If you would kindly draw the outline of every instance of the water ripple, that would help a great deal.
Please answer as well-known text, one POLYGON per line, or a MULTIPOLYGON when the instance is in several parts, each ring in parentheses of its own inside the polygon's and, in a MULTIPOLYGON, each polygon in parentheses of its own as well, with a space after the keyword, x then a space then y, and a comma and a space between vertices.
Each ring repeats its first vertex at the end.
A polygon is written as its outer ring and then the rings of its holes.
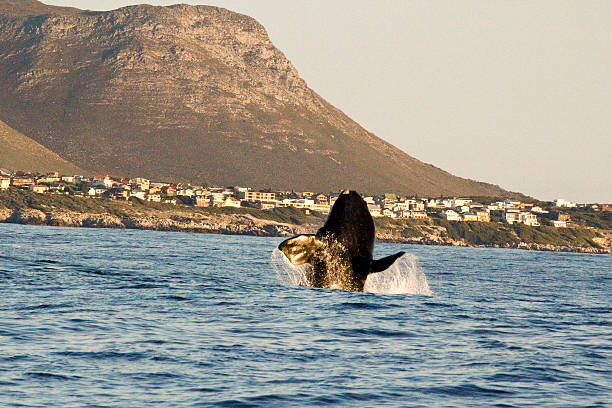
POLYGON ((269 407, 374 406, 399 407, 476 406, 511 407, 608 406, 612 388, 610 369, 612 361, 612 293, 609 286, 612 257, 505 250, 377 244, 377 258, 403 250, 413 255, 404 258, 406 270, 370 282, 370 294, 295 286, 280 278, 269 259, 281 239, 176 233, 0 225, 0 247, 0 406, 101 406, 269 407))

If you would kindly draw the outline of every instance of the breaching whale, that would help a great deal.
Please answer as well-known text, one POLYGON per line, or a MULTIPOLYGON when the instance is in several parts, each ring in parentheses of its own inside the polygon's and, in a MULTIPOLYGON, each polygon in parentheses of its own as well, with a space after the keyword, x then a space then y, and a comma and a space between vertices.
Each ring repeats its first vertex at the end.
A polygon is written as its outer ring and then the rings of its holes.
POLYGON ((366 279, 369 274, 383 271, 393 264, 405 252, 401 252, 373 261, 373 251, 375 239, 375 226, 366 203, 357 192, 345 190, 339 197, 333 207, 324 226, 320 228, 316 234, 307 234, 295 236, 282 242, 278 248, 293 265, 301 265, 307 263, 312 266, 304 278, 307 285, 315 287, 343 289, 350 291, 363 291, 366 279))

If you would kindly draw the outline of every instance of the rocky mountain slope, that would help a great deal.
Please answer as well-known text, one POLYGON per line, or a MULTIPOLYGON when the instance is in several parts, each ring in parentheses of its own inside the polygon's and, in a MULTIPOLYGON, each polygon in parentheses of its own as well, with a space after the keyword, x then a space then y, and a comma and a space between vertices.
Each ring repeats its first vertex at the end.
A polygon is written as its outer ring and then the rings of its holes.
POLYGON ((64 174, 84 174, 83 170, 63 159, 59 156, 33 140, 9 127, 9 126, 0 120, 0 169, 8 172, 18 170, 25 170, 43 173, 56 170, 64 174))
POLYGON ((139 175, 156 179, 286 189, 329 191, 347 187, 370 193, 386 191, 425 195, 510 195, 497 186, 456 177, 434 166, 418 161, 364 129, 309 88, 290 62, 270 41, 264 28, 252 18, 217 7, 177 5, 168 7, 134 6, 106 12, 94 12, 48 6, 34 0, 0 0, 0 119, 78 166, 94 171, 129 176, 139 175))

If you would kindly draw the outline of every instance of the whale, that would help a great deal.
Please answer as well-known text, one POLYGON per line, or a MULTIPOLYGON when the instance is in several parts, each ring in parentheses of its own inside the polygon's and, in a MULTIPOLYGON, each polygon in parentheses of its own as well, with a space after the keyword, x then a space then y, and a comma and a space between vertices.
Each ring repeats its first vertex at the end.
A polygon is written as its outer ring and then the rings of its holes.
POLYGON ((279 244, 278 248, 293 265, 310 265, 302 279, 302 283, 309 286, 320 288, 342 289, 348 291, 363 291, 368 275, 386 270, 400 257, 404 255, 403 251, 377 260, 373 260, 373 254, 375 238, 375 225, 366 203, 356 191, 344 190, 334 204, 324 225, 314 234, 301 234, 285 240, 279 244))

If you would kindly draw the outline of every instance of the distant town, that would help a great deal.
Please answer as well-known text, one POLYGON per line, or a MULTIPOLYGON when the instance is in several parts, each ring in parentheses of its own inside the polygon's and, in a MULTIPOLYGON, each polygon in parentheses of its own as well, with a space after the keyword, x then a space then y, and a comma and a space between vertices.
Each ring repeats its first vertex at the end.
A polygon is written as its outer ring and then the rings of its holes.
MULTIPOLYGON (((341 192, 330 193, 283 191, 257 191, 247 187, 205 187, 182 183, 155 182, 145 178, 115 178, 107 175, 90 177, 79 175, 60 175, 57 171, 46 174, 33 174, 21 171, 10 173, 0 172, 0 190, 14 188, 32 191, 41 194, 60 194, 93 199, 103 198, 126 201, 137 199, 146 202, 203 207, 245 207, 269 210, 280 207, 292 207, 302 209, 307 213, 314 212, 322 214, 328 214, 341 192)), ((372 217, 381 217, 415 219, 426 219, 432 217, 458 222, 478 222, 487 223, 493 220, 510 224, 522 224, 530 226, 539 226, 543 223, 558 228, 567 228, 572 219, 563 212, 564 208, 587 208, 593 211, 612 211, 612 204, 579 204, 561 199, 550 202, 531 203, 512 200, 495 201, 474 199, 467 197, 440 198, 402 197, 393 192, 377 196, 363 196, 372 217)))

